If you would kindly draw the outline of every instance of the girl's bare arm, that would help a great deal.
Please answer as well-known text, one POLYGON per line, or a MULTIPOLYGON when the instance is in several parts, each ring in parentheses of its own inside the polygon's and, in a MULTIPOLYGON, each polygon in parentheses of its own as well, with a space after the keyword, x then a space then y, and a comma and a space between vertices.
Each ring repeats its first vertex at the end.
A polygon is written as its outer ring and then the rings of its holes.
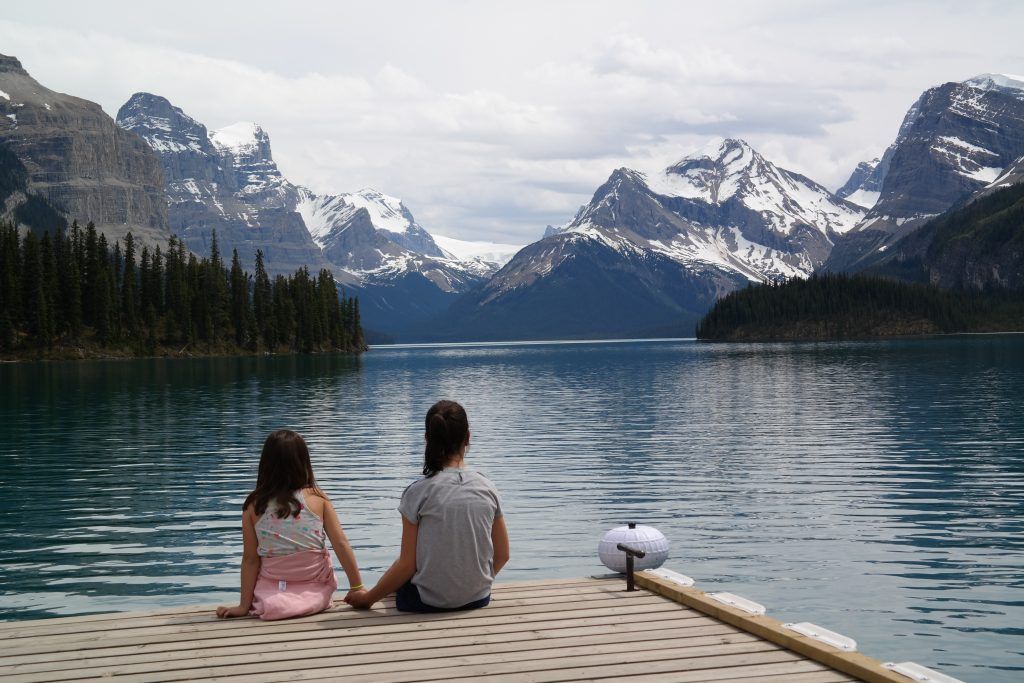
POLYGON ((402 516, 403 528, 401 548, 399 557, 370 591, 359 591, 347 596, 345 601, 357 608, 367 609, 384 597, 394 592, 405 583, 410 580, 416 571, 416 551, 418 527, 402 516))
POLYGON ((493 559, 493 572, 495 577, 510 559, 510 548, 508 534, 506 526, 504 522, 504 517, 497 517, 493 522, 491 535, 494 552, 493 559))
POLYGON ((346 536, 335 511, 329 500, 324 501, 323 521, 325 531, 345 572, 349 582, 350 589, 359 589, 362 584, 361 575, 355 555, 346 536))
POLYGON ((255 528, 255 515, 251 507, 244 510, 242 523, 243 543, 243 556, 241 564, 240 595, 240 600, 238 605, 234 607, 219 606, 216 611, 218 617, 238 617, 248 615, 253 601, 254 591, 261 565, 261 559, 258 553, 258 543, 255 528))

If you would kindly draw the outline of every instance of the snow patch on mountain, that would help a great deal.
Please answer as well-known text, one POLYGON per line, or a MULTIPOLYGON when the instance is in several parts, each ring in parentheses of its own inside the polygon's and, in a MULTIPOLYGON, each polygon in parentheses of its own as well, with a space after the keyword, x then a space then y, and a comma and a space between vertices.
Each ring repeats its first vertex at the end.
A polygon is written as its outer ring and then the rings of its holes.
POLYGON ((725 273, 757 282, 809 275, 825 259, 836 237, 850 230, 861 220, 867 209, 840 198, 804 176, 773 165, 741 139, 717 139, 668 168, 651 173, 622 168, 615 171, 584 208, 564 227, 548 229, 541 244, 551 244, 550 249, 525 250, 502 271, 505 275, 499 287, 526 286, 572 256, 574 240, 585 240, 615 251, 630 263, 656 262, 664 256, 693 273, 713 280, 725 273))
POLYGON ((877 202, 880 196, 880 191, 870 191, 863 189, 858 189, 845 197, 846 200, 853 203, 868 209, 872 208, 877 202))
POLYGON ((449 258, 464 261, 480 261, 500 266, 505 264, 524 246, 484 241, 467 241, 435 234, 433 234, 433 239, 449 258))
POLYGON ((1018 91, 1018 97, 1024 98, 1024 76, 1011 74, 985 73, 964 81, 964 83, 978 89, 987 90, 1018 91))
POLYGON ((253 122, 237 122, 210 133, 210 139, 220 149, 231 152, 237 155, 252 154, 258 150, 261 140, 267 138, 266 134, 260 126, 253 122))
POLYGON ((395 233, 402 234, 408 233, 412 227, 419 227, 410 213, 400 199, 385 194, 370 188, 365 188, 353 193, 345 195, 346 201, 358 208, 365 208, 370 214, 376 228, 395 233))
POLYGON ((938 136, 931 148, 935 153, 945 158, 945 161, 953 166, 957 173, 975 180, 987 183, 991 182, 997 178, 1003 170, 1003 166, 996 166, 984 165, 984 161, 999 160, 998 154, 980 146, 965 141, 953 136, 938 136))
POLYGON ((354 193, 344 193, 336 195, 316 195, 310 191, 303 189, 300 194, 300 202, 297 209, 302 216, 311 234, 318 243, 324 239, 334 225, 349 219, 356 210, 365 209, 369 214, 375 228, 399 235, 404 235, 413 230, 422 230, 409 211, 399 199, 385 194, 373 189, 366 188, 354 193))
POLYGON ((733 198, 750 210, 760 213, 774 230, 788 235, 798 225, 812 226, 824 233, 845 233, 854 227, 864 215, 860 208, 838 198, 826 189, 801 175, 782 169, 769 162, 742 140, 726 139, 714 141, 695 154, 690 155, 660 173, 644 174, 644 180, 651 191, 662 196, 691 199, 719 206, 733 198))
POLYGON ((346 199, 346 195, 317 195, 304 188, 299 188, 299 200, 296 205, 296 211, 300 214, 307 229, 316 244, 322 249, 325 245, 325 240, 335 226, 348 220, 355 209, 346 199))

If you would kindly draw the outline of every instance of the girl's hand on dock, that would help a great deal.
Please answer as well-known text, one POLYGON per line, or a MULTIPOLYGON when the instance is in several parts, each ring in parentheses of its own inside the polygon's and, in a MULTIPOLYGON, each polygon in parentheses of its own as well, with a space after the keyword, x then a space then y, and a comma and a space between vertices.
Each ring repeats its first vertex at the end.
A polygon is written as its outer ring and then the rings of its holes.
POLYGON ((247 616, 249 611, 248 608, 244 608, 241 604, 234 607, 221 606, 217 607, 216 613, 219 618, 229 618, 247 616))
POLYGON ((348 593, 344 599, 344 602, 357 609, 368 609, 372 606, 373 601, 369 599, 368 591, 364 590, 355 590, 348 593))

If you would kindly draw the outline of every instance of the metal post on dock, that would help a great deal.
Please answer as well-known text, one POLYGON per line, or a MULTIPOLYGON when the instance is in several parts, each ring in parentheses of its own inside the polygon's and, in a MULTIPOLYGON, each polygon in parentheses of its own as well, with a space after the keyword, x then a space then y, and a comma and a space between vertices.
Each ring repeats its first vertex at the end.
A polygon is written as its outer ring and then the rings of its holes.
MULTIPOLYGON (((616 548, 626 554, 626 570, 627 592, 632 592, 636 590, 635 586, 634 567, 634 558, 644 558, 646 554, 645 551, 628 546, 622 543, 617 543, 616 548)), ((630 529, 635 529, 636 525, 633 521, 627 524, 630 529)))

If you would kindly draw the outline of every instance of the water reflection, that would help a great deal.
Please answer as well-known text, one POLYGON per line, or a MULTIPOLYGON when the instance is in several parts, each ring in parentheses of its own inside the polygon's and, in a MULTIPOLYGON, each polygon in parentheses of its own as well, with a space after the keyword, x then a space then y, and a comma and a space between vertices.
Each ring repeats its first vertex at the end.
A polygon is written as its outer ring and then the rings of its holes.
POLYGON ((698 578, 706 590, 720 587, 756 598, 781 619, 814 621, 856 637, 871 655, 930 663, 968 680, 1016 681, 1024 664, 1020 624, 1024 624, 1024 414, 1024 337, 978 337, 859 344, 699 345, 691 342, 445 347, 376 349, 361 359, 329 357, 65 363, 0 366, 0 532, 7 541, 0 549, 0 616, 17 618, 231 599, 237 582, 239 506, 252 483, 262 437, 284 425, 307 436, 321 483, 335 501, 370 580, 395 557, 400 529, 396 496, 419 470, 423 414, 437 397, 454 397, 467 405, 474 434, 470 459, 497 482, 504 495, 514 546, 507 579, 576 576, 597 572, 596 542, 605 528, 632 519, 656 525, 673 541, 672 566, 698 578))

